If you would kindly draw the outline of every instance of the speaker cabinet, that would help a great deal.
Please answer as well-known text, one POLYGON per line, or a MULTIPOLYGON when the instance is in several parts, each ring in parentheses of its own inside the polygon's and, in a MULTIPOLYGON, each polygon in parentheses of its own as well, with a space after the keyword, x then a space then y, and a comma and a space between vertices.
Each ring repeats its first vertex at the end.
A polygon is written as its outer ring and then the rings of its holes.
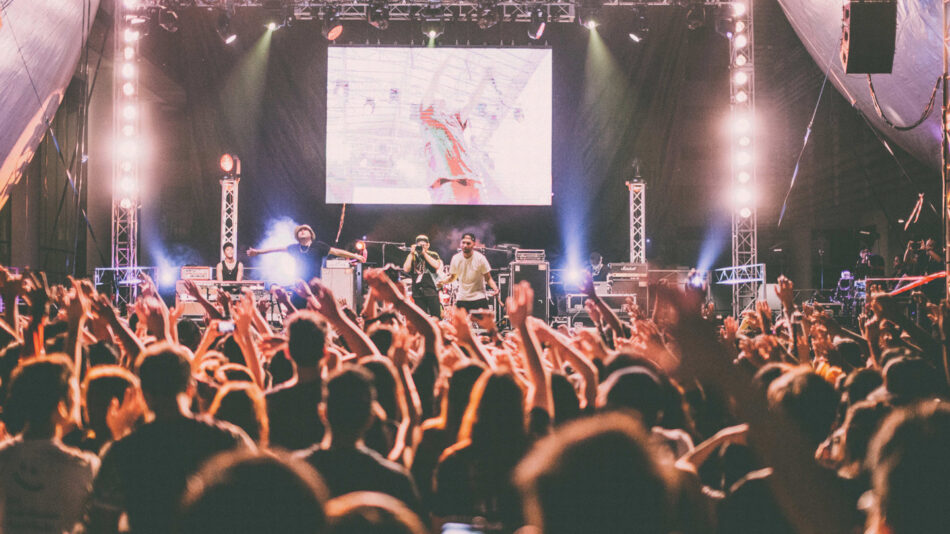
POLYGON ((896 0, 885 0, 883 1, 850 1, 843 5, 842 38, 840 56, 843 68, 847 74, 860 74, 891 73, 895 48, 897 18, 896 9, 896 0))
POLYGON ((513 286, 523 281, 527 281, 534 291, 534 298, 532 315, 543 320, 548 323, 550 312, 548 304, 550 299, 550 271, 548 262, 513 262, 510 267, 511 271, 511 282, 513 286))
POLYGON ((359 264, 355 265, 340 266, 332 265, 328 261, 328 266, 322 269, 321 280, 333 293, 336 298, 345 300, 346 305, 358 313, 360 313, 362 304, 362 284, 361 267, 359 264))

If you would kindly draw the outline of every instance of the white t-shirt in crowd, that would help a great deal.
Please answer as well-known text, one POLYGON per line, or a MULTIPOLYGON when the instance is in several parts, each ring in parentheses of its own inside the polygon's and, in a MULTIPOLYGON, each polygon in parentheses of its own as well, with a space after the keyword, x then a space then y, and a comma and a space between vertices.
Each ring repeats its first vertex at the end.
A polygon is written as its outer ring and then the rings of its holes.
POLYGON ((26 440, 18 437, 0 444, 0 524, 3 532, 48 533, 70 532, 81 518, 92 487, 93 480, 100 463, 98 457, 52 440, 26 440))
POLYGON ((467 258, 460 252, 454 255, 451 261, 449 273, 457 276, 459 283, 459 287, 456 297, 456 301, 474 301, 487 298, 484 276, 492 270, 486 256, 474 250, 471 256, 467 258))

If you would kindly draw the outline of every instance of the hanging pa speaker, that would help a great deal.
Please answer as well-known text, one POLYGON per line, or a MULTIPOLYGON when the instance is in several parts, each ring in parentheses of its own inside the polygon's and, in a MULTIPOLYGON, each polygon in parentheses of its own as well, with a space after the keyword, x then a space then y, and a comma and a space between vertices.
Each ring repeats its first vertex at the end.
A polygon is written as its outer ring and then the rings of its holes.
POLYGON ((891 73, 895 49, 896 27, 897 23, 896 0, 864 1, 848 1, 843 5, 842 38, 840 57, 846 74, 860 74, 891 73))

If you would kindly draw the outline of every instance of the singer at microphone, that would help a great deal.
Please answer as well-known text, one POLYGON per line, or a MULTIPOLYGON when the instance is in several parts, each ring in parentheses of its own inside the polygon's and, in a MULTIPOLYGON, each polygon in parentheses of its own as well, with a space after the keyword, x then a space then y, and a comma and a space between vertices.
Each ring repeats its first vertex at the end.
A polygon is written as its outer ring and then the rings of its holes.
POLYGON ((441 318, 442 310, 438 290, 436 286, 436 278, 438 271, 442 268, 443 263, 439 255, 434 251, 430 250, 429 238, 425 235, 418 235, 415 240, 415 244, 411 247, 410 252, 403 264, 403 270, 412 277, 412 298, 416 305, 433 317, 441 318))

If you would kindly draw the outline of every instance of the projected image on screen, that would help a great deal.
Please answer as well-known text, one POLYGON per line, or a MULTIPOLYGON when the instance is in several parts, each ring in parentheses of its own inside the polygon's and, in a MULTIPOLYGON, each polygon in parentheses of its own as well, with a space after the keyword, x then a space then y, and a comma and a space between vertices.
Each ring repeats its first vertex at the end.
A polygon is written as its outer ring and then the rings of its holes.
POLYGON ((551 200, 551 49, 331 47, 328 52, 327 134, 327 203, 417 204, 549 205, 551 200))

